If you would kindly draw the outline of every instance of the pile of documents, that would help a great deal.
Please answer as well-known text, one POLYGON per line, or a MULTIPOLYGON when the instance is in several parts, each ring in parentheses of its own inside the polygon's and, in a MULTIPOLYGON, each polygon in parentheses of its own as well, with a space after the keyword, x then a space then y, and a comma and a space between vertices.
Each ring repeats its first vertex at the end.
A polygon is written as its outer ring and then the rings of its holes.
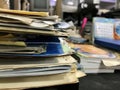
MULTIPOLYGON (((60 21, 58 16, 49 16, 47 12, 34 12, 24 11, 12 10, 0 9, 0 45, 0 52, 2 55, 3 56, 5 54, 9 54, 9 56, 11 56, 10 54, 14 54, 14 53, 18 55, 23 54, 39 54, 47 52, 46 49, 49 49, 50 52, 50 48, 56 47, 57 48, 62 48, 60 41, 58 38, 60 36, 68 36, 68 33, 64 31, 63 33, 60 28, 56 28, 55 25, 59 23, 60 21)), ((62 50, 61 53, 62 55, 62 50)))
POLYGON ((79 71, 78 71, 76 66, 77 62, 76 63, 75 59, 70 56, 62 56, 64 57, 60 57, 38 58, 21 58, 17 59, 19 58, 4 59, 0 60, 0 89, 16 89, 20 88, 21 89, 30 88, 50 86, 59 85, 68 84, 79 83, 78 78, 85 76, 85 74, 79 71))
POLYGON ((30 12, 26 11, 10 10, 6 10, 0 9, 0 60, 0 89, 22 89, 40 87, 50 86, 68 84, 77 83, 79 82, 78 78, 85 76, 85 74, 77 69, 77 61, 70 55, 74 53, 73 52, 66 42, 61 38, 59 37, 68 36, 68 35, 69 34, 59 28, 55 28, 57 22, 59 22, 59 18, 56 16, 49 16, 48 13, 42 12, 30 12))
POLYGON ((44 35, 44 34, 48 35, 61 36, 67 36, 68 34, 64 32, 65 33, 61 32, 60 33, 60 29, 54 29, 53 25, 54 25, 60 21, 58 16, 49 16, 48 13, 44 12, 32 12, 24 11, 10 10, 6 10, 0 9, 0 31, 3 32, 17 33, 30 34, 39 34, 44 35))
POLYGON ((120 65, 118 62, 119 58, 120 59, 117 54, 114 54, 116 53, 110 51, 110 50, 100 48, 92 45, 85 44, 81 45, 83 44, 74 44, 72 45, 71 43, 71 47, 76 51, 77 56, 79 56, 81 61, 80 64, 82 68, 85 73, 114 73, 115 70, 119 68, 119 67, 116 66, 119 65, 120 65), (114 63, 116 64, 116 60, 117 60, 117 64, 118 65, 114 65, 114 63), (112 67, 113 66, 115 67, 112 67))

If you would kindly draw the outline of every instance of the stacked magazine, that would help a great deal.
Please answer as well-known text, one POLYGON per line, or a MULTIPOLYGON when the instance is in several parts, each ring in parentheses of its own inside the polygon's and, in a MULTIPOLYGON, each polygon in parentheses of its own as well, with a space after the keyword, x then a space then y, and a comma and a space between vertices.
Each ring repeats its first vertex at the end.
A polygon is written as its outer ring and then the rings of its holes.
POLYGON ((113 52, 103 49, 102 48, 91 45, 85 44, 81 45, 83 44, 74 44, 74 45, 73 49, 75 50, 77 55, 79 56, 81 61, 80 64, 81 65, 84 72, 87 73, 114 73, 115 68, 109 68, 107 67, 102 63, 103 59, 107 59, 108 60, 109 58, 109 61, 117 58, 116 54, 113 53, 113 52))

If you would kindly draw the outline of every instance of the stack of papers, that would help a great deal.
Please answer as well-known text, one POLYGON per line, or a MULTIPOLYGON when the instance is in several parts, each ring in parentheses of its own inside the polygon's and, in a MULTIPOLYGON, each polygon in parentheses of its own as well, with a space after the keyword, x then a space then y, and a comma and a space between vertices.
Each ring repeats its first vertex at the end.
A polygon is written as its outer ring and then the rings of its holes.
POLYGON ((60 22, 59 17, 57 16, 49 16, 47 12, 30 12, 26 11, 12 10, 0 9, 0 31, 3 32, 17 33, 30 34, 41 34, 39 35, 43 34, 42 35, 46 34, 47 35, 62 36, 67 36, 68 34, 64 32, 65 33, 61 32, 59 31, 61 30, 57 30, 53 28, 50 27, 59 22, 60 22))
POLYGON ((5 59, 0 60, 0 89, 5 89, 20 88, 24 88, 22 89, 29 88, 41 87, 50 86, 58 85, 69 84, 76 83, 80 80, 77 79, 86 75, 80 71, 78 71, 76 67, 77 67, 77 63, 75 59, 70 56, 63 56, 63 57, 39 58, 27 58, 29 59, 23 58, 18 59, 14 58, 5 59))
POLYGON ((79 82, 78 78, 85 76, 85 74, 77 69, 77 64, 76 60, 72 57, 73 51, 64 40, 59 37, 68 36, 68 33, 64 31, 64 32, 59 29, 61 28, 54 28, 54 23, 55 25, 58 21, 59 23, 59 18, 56 16, 49 16, 48 13, 44 12, 30 12, 26 11, 10 10, 6 10, 0 9, 0 58, 0 89, 24 89, 40 87, 51 86, 67 84, 77 83, 79 82))
POLYGON ((65 32, 60 32, 62 31, 58 28, 54 27, 54 25, 61 21, 58 16, 48 16, 50 15, 46 12, 32 12, 26 11, 12 10, 0 9, 0 33, 1 31, 0 38, 0 56, 2 56, 4 57, 5 55, 10 56, 47 56, 58 56, 67 54, 71 54, 71 52, 69 53, 67 53, 63 51, 63 47, 58 37, 68 36, 68 33, 64 31, 65 32), (54 47, 54 51, 53 49, 54 47))
POLYGON ((92 45, 88 45, 84 44, 85 45, 78 44, 74 44, 73 50, 74 49, 75 49, 77 54, 80 58, 81 61, 80 64, 81 65, 84 72, 87 73, 114 73, 115 68, 109 68, 105 65, 103 63, 103 59, 108 59, 110 60, 115 59, 117 58, 116 54, 115 54, 112 52, 102 49, 92 45))

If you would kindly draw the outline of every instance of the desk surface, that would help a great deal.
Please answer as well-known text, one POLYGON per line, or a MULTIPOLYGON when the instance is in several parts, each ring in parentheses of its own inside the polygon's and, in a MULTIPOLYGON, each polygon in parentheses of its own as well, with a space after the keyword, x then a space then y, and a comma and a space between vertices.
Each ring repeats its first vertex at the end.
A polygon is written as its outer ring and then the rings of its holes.
POLYGON ((117 71, 117 73, 111 74, 95 74, 87 75, 87 76, 80 79, 79 90, 120 90, 120 71, 117 71))

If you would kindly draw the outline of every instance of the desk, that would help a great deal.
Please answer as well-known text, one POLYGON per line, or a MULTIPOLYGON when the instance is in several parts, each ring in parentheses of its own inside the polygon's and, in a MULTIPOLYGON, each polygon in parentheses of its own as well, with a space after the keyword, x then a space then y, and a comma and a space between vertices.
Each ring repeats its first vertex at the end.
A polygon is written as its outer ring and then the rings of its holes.
POLYGON ((80 81, 79 89, 80 88, 79 90, 120 90, 120 71, 115 72, 117 73, 111 74, 89 74, 85 77, 83 77, 80 81))

